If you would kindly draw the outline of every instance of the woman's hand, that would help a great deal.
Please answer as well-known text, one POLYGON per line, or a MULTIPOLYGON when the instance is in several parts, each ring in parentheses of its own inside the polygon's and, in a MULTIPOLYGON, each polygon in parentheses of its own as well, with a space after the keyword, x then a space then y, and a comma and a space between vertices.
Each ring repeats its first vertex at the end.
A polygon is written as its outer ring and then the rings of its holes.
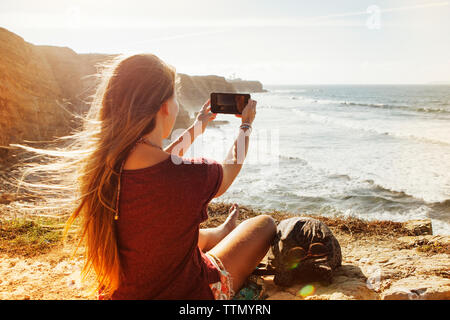
POLYGON ((244 109, 243 108, 242 114, 236 114, 236 116, 242 118, 242 123, 247 123, 252 124, 256 115, 256 107, 257 101, 250 99, 249 99, 247 104, 244 109))
POLYGON ((199 113, 198 113, 194 122, 194 126, 200 126, 201 123, 202 134, 205 130, 209 122, 215 119, 217 115, 218 114, 210 112, 211 108, 210 103, 210 99, 208 99, 204 104, 199 113))

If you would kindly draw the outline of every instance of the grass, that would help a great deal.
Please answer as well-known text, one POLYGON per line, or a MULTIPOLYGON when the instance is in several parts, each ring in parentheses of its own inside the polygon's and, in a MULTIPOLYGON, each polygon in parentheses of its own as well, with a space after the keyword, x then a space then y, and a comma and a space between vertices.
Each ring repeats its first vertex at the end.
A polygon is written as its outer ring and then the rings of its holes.
POLYGON ((19 218, 21 219, 4 220, 0 220, 0 253, 5 253, 23 256, 33 256, 49 252, 49 251, 62 243, 62 239, 64 223, 61 219, 55 218, 27 218, 29 219, 19 218))
MULTIPOLYGON (((41 217, 37 218, 24 218, 8 220, 0 220, 0 253, 7 253, 11 255, 29 256, 33 256, 49 252, 54 248, 62 244, 62 238, 64 226, 66 218, 58 218, 41 217)), ((397 237, 403 235, 410 235, 409 231, 405 229, 401 223, 388 221, 367 221, 354 218, 342 218, 307 215, 302 215, 312 217, 322 221, 335 233, 347 234, 355 238, 370 236, 397 237)), ((201 228, 215 227, 224 222, 228 214, 231 204, 225 203, 209 203, 208 210, 209 219, 200 225, 201 228)), ((240 221, 263 214, 271 215, 277 222, 289 218, 299 216, 292 213, 274 210, 263 212, 244 205, 240 206, 240 215, 238 219, 240 221)), ((448 248, 442 248, 438 246, 422 247, 422 251, 433 252, 439 252, 448 250, 448 248)), ((68 238, 69 241, 75 239, 70 232, 68 238)))
POLYGON ((450 254, 450 245, 445 243, 442 243, 438 241, 429 241, 431 242, 423 243, 417 243, 415 244, 416 248, 416 250, 420 252, 433 254, 442 253, 450 254))
MULTIPOLYGON (((330 217, 310 215, 306 214, 302 215, 295 214, 283 211, 273 210, 265 212, 259 211, 247 206, 239 206, 240 210, 240 221, 262 214, 267 214, 273 217, 278 222, 284 219, 301 216, 308 216, 319 220, 323 222, 334 232, 348 234, 355 237, 372 236, 394 237, 412 235, 410 231, 403 227, 403 224, 399 222, 387 221, 380 221, 376 220, 372 221, 368 221, 350 217, 348 218, 330 217)), ((200 225, 202 227, 214 227, 225 221, 231 204, 223 203, 210 203, 208 209, 209 219, 200 225)))

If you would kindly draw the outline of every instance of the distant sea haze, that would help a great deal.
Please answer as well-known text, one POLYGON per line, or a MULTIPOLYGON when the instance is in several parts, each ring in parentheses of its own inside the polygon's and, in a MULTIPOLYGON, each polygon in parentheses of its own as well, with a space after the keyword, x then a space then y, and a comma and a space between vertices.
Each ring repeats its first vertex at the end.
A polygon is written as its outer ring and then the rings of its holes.
MULTIPOLYGON (((250 205, 263 209, 285 210, 297 213, 348 216, 372 219, 400 221, 428 218, 432 219, 434 234, 450 234, 450 85, 311 85, 307 86, 267 86, 268 92, 251 95, 258 101, 257 111, 248 158, 252 152, 261 154, 258 131, 278 130, 278 166, 267 163, 245 163, 240 174, 228 191, 217 200, 250 205)), ((237 131, 238 118, 228 115, 219 115, 216 120, 229 120, 230 124, 207 130, 202 142, 196 142, 191 154, 208 156, 221 161, 231 145, 237 131)), ((269 147, 265 152, 270 153, 269 147)))

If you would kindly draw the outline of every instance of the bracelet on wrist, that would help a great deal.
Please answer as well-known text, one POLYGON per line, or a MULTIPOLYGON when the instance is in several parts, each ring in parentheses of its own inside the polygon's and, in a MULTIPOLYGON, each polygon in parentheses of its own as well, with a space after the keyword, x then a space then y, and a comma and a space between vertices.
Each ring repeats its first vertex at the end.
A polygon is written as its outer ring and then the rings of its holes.
POLYGON ((243 124, 240 126, 240 129, 247 129, 251 131, 252 129, 251 125, 243 124))

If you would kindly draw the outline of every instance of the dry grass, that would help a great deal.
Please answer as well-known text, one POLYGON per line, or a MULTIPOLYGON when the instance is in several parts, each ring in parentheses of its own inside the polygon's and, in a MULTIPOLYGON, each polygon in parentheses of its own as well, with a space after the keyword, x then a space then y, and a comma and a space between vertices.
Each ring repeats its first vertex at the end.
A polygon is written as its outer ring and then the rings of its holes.
POLYGON ((450 254, 450 246, 449 244, 445 244, 435 241, 437 242, 433 242, 419 246, 417 247, 417 251, 427 253, 435 254, 439 253, 443 253, 450 254))
MULTIPOLYGON (((62 236, 65 220, 65 218, 44 218, 20 218, 8 220, 0 220, 0 253, 7 253, 11 255, 26 256, 33 256, 46 253, 50 251, 57 246, 62 245, 62 236)), ((322 221, 329 226, 334 233, 349 235, 354 238, 361 238, 375 236, 383 238, 396 237, 406 235, 411 235, 409 231, 403 227, 402 223, 387 221, 366 221, 354 218, 340 218, 309 215, 305 215, 322 221)), ((209 219, 200 225, 201 228, 215 227, 224 222, 228 214, 231 204, 227 203, 210 203, 208 209, 209 219)), ((240 208, 240 214, 238 222, 242 222, 243 220, 263 214, 271 215, 277 222, 289 218, 299 216, 292 213, 274 210, 262 212, 251 207, 242 205, 240 208)), ((426 252, 448 252, 448 247, 431 244, 426 244, 417 249, 426 252)), ((72 234, 69 234, 68 241, 74 241, 72 234)))
MULTIPOLYGON (((0 220, 0 253, 6 253, 10 255, 29 257, 47 253, 56 247, 61 245, 64 225, 62 220, 57 218, 30 218, 26 219, 22 218, 6 220, 0 220)), ((72 237, 69 233, 68 240, 72 239, 72 237)))
MULTIPOLYGON (((325 223, 333 232, 349 234, 355 237, 371 236, 392 237, 411 235, 410 231, 404 228, 402 223, 389 221, 380 221, 376 220, 372 221, 367 221, 355 218, 344 218, 309 215, 302 215, 317 219, 325 223)), ((231 204, 225 203, 210 203, 208 209, 209 219, 202 224, 201 227, 213 227, 218 225, 225 221, 231 204)), ((240 206, 240 221, 262 214, 267 214, 273 217, 278 222, 284 219, 293 217, 297 217, 300 215, 287 212, 275 210, 262 212, 263 211, 256 210, 248 206, 240 206)))
POLYGON ((438 240, 434 240, 428 239, 424 238, 426 239, 418 239, 416 240, 412 243, 400 246, 398 247, 401 249, 410 249, 414 248, 419 252, 429 254, 437 254, 442 253, 449 254, 450 256, 450 243, 445 243, 438 240))

